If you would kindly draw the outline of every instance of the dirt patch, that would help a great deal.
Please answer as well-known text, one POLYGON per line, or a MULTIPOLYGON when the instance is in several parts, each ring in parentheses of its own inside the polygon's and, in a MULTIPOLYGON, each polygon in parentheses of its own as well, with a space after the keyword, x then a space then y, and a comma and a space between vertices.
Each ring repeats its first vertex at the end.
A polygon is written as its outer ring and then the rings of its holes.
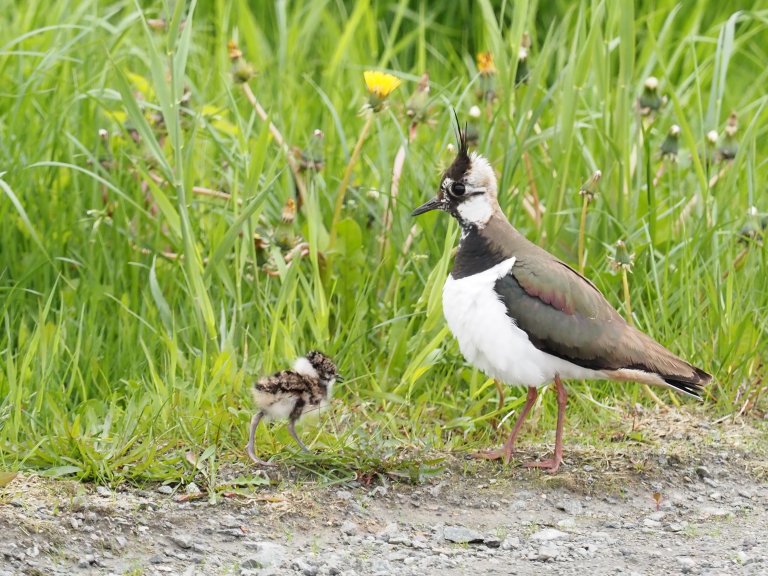
MULTIPOLYGON (((515 461, 508 468, 493 463, 470 461, 457 454, 442 455, 444 471, 431 481, 418 485, 384 481, 365 486, 357 482, 319 487, 287 466, 274 471, 268 484, 236 493, 220 492, 215 499, 181 486, 142 490, 125 487, 115 490, 67 481, 54 481, 33 475, 20 475, 0 494, 0 575, 11 574, 302 574, 311 575, 338 574, 563 574, 768 574, 768 471, 766 427, 762 423, 703 422, 680 413, 646 416, 630 431, 599 447, 569 443, 566 464, 556 477, 524 469, 515 461)), ((254 473, 243 462, 224 467, 224 478, 254 473)), ((533 457, 533 448, 519 456, 523 461, 533 457)))

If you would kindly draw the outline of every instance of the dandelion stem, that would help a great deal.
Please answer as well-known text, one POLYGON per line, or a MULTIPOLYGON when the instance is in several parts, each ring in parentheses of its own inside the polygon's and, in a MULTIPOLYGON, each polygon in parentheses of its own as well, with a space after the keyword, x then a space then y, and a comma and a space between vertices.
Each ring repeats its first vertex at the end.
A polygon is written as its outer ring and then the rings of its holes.
POLYGON ((370 112, 367 115, 366 121, 356 143, 351 156, 344 173, 336 199, 333 216, 330 229, 330 245, 333 246, 336 239, 337 225, 340 218, 344 200, 351 177, 352 172, 358 160, 365 140, 371 128, 374 117, 374 113, 370 112))
POLYGON ((584 194, 580 222, 578 245, 578 256, 579 272, 583 274, 585 269, 585 232, 588 207, 590 201, 588 194, 584 194))
POLYGON ((407 152, 407 148, 404 142, 398 150, 393 164, 392 177, 389 200, 385 211, 383 223, 383 231, 381 239, 381 243, 380 258, 383 259, 385 255, 393 220, 393 212, 395 208, 399 191, 399 185, 407 152))
POLYGON ((300 167, 295 159, 289 146, 276 126, 270 121, 267 113, 258 100, 248 84, 244 82, 242 85, 244 94, 262 121, 267 122, 270 133, 277 144, 283 151, 290 169, 293 174, 299 195, 300 203, 303 207, 306 205, 307 188, 301 173, 300 167))
POLYGON ((628 280, 628 274, 627 270, 622 268, 622 282, 624 294, 624 302, 627 320, 628 324, 634 325, 631 303, 630 292, 628 280))

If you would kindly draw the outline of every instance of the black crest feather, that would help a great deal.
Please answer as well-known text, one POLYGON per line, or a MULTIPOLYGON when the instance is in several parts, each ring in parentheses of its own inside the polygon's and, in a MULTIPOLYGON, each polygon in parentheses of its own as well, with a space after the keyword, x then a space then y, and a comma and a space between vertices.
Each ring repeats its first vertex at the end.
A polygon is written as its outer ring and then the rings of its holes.
POLYGON ((453 109, 454 118, 456 123, 458 150, 457 156, 449 168, 445 172, 444 177, 450 178, 454 181, 461 180, 469 169, 471 164, 470 158, 468 153, 467 136, 467 126, 462 130, 457 112, 453 109))

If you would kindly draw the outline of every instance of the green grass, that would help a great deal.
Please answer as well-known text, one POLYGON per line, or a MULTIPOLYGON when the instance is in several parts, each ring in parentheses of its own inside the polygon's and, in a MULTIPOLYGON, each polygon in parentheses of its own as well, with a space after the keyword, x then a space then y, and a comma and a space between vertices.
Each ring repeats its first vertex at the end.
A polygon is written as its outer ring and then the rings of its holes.
MULTIPOLYGON (((296 457, 285 427, 261 427, 257 449, 333 481, 388 471, 413 479, 432 473, 437 462, 402 456, 496 442, 492 421, 519 407, 525 395, 513 389, 499 412, 494 384, 465 364, 442 319, 440 296, 458 231, 446 215, 423 216, 415 227, 409 211, 433 195, 454 141, 451 106, 466 120, 470 106, 481 104, 478 147, 500 171, 500 203, 520 231, 576 266, 582 203, 578 188, 598 168, 603 174, 583 228, 586 271, 616 307, 623 306, 622 280, 608 265, 616 241, 624 240, 635 257, 629 284, 635 323, 674 351, 716 375, 705 400, 714 415, 733 413, 761 389, 768 363, 768 268, 765 244, 740 241, 739 230, 766 213, 768 2, 683 4, 672 2, 449 2, 440 8, 427 1, 225 2, 176 3, 80 0, 57 2, 0 0, 0 451, 0 468, 26 468, 111 482, 180 479, 195 474, 184 455, 192 450, 212 479, 220 462, 242 459, 251 407, 248 389, 255 376, 284 367, 297 355, 318 347, 335 357, 347 379, 332 417, 303 433, 323 452, 319 457, 296 457), (296 191, 287 157, 233 76, 226 43, 234 38, 258 74, 247 83, 289 147, 308 147, 315 129, 324 131, 324 170, 305 173, 307 196, 293 223, 281 222, 283 208, 296 191), (340 222, 329 229, 342 177, 363 124, 364 69, 389 70, 404 81, 377 115, 352 176, 340 222), (722 132, 731 110, 739 114, 738 153, 732 163, 710 163, 699 158, 708 130, 722 132), (425 69, 431 76, 431 123, 420 125, 410 145, 404 105, 425 69), (497 66, 495 103, 478 103, 476 52, 492 50, 497 66), (651 74, 670 101, 652 118, 640 118, 634 102, 651 74), (658 149, 673 122, 682 126, 680 158, 653 184, 659 166, 658 149), (525 31, 531 36, 529 83, 513 88, 518 49, 525 31), (390 197, 394 158, 404 143, 407 151, 396 203, 390 197), (285 255, 302 240, 309 252, 286 266, 285 255), (200 187, 227 193, 227 199, 200 194, 200 187), (529 209, 536 195, 543 208, 539 218, 529 209), (391 201, 391 228, 383 225, 391 201)), ((573 383, 568 426, 594 428, 612 417, 610 409, 647 401, 640 386, 573 383)), ((527 431, 543 452, 554 422, 554 399, 547 394, 527 431)))

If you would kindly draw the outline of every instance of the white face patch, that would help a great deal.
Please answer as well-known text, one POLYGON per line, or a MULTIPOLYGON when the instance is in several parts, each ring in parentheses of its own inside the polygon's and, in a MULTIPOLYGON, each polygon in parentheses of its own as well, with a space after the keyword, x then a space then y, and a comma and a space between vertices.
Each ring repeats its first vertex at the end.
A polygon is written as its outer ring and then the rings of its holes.
POLYGON ((493 210, 491 204, 485 194, 478 194, 469 197, 457 206, 457 210, 462 221, 466 223, 475 225, 479 228, 483 228, 491 217, 493 210))
POLYGON ((316 378, 318 377, 318 373, 306 357, 299 357, 295 362, 293 366, 294 371, 305 376, 316 378))

